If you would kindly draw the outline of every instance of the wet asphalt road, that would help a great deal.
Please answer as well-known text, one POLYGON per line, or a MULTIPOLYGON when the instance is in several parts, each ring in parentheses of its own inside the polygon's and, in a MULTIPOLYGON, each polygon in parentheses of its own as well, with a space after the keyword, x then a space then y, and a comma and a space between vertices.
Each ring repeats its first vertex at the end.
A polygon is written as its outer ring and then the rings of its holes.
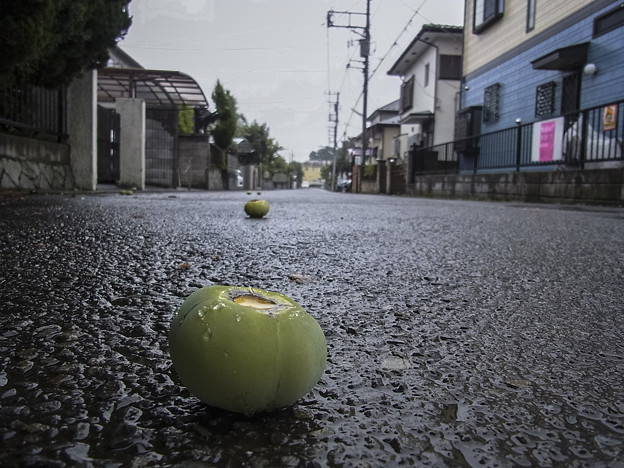
POLYGON ((624 210, 437 200, 332 193, 314 190, 263 192, 272 207, 267 219, 251 221, 242 213, 247 193, 162 192, 125 196, 113 193, 95 195, 0 197, 0 466, 207 466, 513 466, 624 467, 624 210), (206 284, 244 285, 280 291, 295 299, 319 321, 327 337, 329 360, 321 382, 293 407, 248 418, 205 406, 185 391, 170 364, 167 340, 170 319, 187 295, 206 284))

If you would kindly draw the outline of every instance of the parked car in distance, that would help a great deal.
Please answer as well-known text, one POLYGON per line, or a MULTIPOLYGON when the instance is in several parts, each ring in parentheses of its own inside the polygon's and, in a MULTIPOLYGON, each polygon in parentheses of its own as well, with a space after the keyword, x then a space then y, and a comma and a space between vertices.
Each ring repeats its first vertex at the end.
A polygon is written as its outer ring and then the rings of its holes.
POLYGON ((346 192, 350 192, 352 183, 351 179, 342 178, 338 178, 336 182, 336 191, 346 192))
POLYGON ((310 183, 307 181, 302 181, 301 186, 301 188, 306 188, 304 189, 310 188, 310 183))

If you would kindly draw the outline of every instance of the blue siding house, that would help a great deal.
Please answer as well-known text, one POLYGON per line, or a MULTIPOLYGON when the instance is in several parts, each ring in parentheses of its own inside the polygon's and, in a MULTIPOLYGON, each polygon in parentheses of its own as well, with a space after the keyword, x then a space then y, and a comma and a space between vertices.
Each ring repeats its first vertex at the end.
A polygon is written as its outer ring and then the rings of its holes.
POLYGON ((620 0, 551 0, 545 3, 534 0, 465 0, 464 43, 460 108, 456 124, 456 140, 478 135, 492 134, 489 139, 482 137, 474 148, 467 143, 459 169, 477 168, 476 158, 478 153, 480 170, 503 169, 522 164, 525 169, 533 163, 541 170, 554 168, 556 163, 621 161, 624 123, 624 3, 620 0), (504 130, 514 130, 513 135, 506 134, 504 130), (506 158, 496 153, 508 153, 506 158))

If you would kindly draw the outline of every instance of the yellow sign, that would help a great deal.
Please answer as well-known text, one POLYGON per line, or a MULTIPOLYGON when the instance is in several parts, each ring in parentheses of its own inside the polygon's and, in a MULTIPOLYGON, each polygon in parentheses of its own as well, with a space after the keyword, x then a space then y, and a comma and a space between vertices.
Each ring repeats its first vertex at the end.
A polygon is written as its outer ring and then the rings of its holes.
POLYGON ((603 131, 608 131, 616 129, 617 117, 617 105, 615 104, 605 106, 603 114, 603 131))

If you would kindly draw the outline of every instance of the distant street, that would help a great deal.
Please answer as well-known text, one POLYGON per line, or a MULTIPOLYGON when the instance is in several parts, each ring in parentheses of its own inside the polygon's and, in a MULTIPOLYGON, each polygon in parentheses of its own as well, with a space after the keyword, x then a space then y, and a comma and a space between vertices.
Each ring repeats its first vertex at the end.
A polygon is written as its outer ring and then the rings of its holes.
POLYGON ((127 196, 116 193, 12 196, 0 194, 0 466, 251 466, 521 466, 624 467, 624 209, 437 200, 308 190, 248 193, 244 192, 155 191, 127 196), (170 320, 185 297, 208 283, 250 286, 286 293, 320 322, 327 338, 329 359, 323 380, 293 407, 249 418, 208 407, 187 393, 171 366, 167 340, 170 320), (251 198, 264 198, 272 206, 267 219, 247 219, 242 207, 251 198))

